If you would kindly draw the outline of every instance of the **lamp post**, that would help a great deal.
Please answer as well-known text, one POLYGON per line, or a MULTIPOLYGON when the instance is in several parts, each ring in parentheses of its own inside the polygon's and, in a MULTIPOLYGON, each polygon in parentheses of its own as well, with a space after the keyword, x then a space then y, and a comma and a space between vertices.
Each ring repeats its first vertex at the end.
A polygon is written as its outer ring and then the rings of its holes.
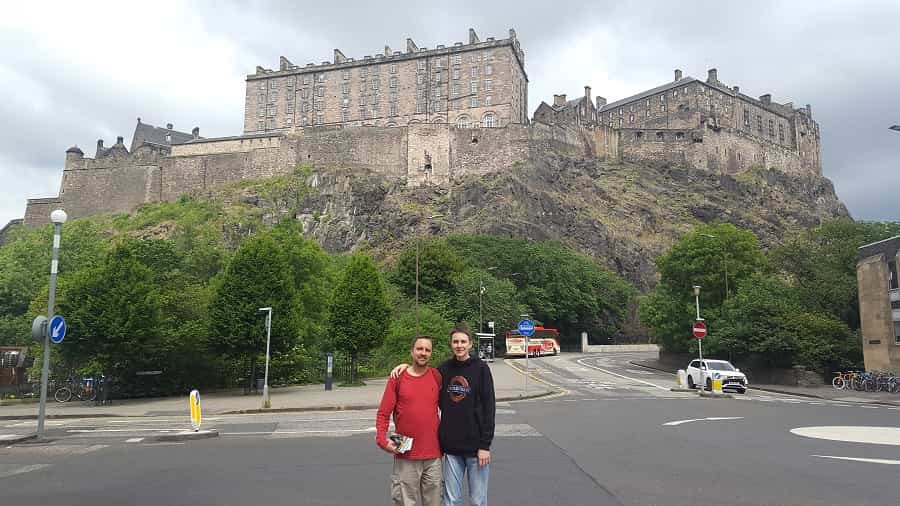
MULTIPOLYGON (((699 301, 699 297, 701 286, 693 285, 693 291, 695 296, 696 310, 696 320, 701 322, 699 301)), ((702 362, 702 339, 697 339, 698 347, 699 358, 702 362)))
MULTIPOLYGON (((47 319, 52 319, 54 315, 55 295, 57 279, 59 252, 62 225, 67 221, 67 215, 65 211, 58 209, 52 212, 50 218, 54 226, 51 267, 50 274, 49 294, 47 319)), ((50 350, 50 345, 48 328, 46 326, 43 335, 43 361, 41 375, 41 389, 38 420, 36 437, 43 440, 46 411, 46 404, 48 385, 50 350)))
MULTIPOLYGON (((416 326, 416 337, 420 335, 419 301, 419 276, 420 250, 421 232, 419 231, 416 235, 416 254, 415 277, 415 304, 416 326)), ((427 218, 429 221, 433 219, 442 218, 444 214, 435 214, 427 218)))
MULTIPOLYGON (((483 282, 483 273, 484 272, 480 273, 479 286, 479 332, 484 333, 483 324, 483 295, 485 292, 485 288, 483 282)), ((497 269, 497 266, 486 268, 487 271, 492 271, 497 269)))
POLYGON ((264 379, 263 394, 263 408, 267 409, 271 407, 269 395, 268 374, 269 370, 270 352, 271 322, 272 316, 272 307, 263 307, 258 310, 267 312, 266 319, 266 331, 267 335, 266 348, 266 355, 264 379))

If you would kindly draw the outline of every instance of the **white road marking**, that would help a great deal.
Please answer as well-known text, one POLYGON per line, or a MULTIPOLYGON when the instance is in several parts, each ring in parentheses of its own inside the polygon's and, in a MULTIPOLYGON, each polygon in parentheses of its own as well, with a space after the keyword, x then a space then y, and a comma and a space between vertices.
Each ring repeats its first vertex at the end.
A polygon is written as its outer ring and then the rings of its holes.
POLYGON ((594 366, 585 363, 582 361, 587 359, 578 359, 576 362, 584 366, 615 376, 631 381, 633 381, 649 385, 662 390, 669 391, 669 388, 664 387, 642 380, 634 378, 630 378, 626 376, 622 375, 594 366))
POLYGON ((739 420, 745 417, 708 417, 706 418, 693 419, 681 420, 668 422, 661 424, 664 426, 676 426, 687 423, 699 421, 716 421, 739 420))
POLYGON ((48 467, 49 467, 49 464, 32 464, 6 470, 7 471, 0 470, 0 478, 3 478, 33 471, 48 467))
POLYGON ((816 457, 821 458, 841 460, 854 461, 861 462, 882 464, 893 465, 900 465, 900 460, 879 459, 863 458, 844 457, 838 456, 816 455, 811 455, 811 457, 816 457))
POLYGON ((67 430, 68 433, 112 433, 149 431, 162 432, 171 432, 182 431, 185 429, 168 429, 146 428, 131 428, 127 429, 83 429, 67 430))
POLYGON ((843 426, 815 426, 813 427, 802 427, 791 429, 790 433, 800 436, 811 438, 858 443, 891 445, 900 446, 900 427, 843 426))
POLYGON ((868 409, 878 409, 881 407, 877 406, 860 406, 861 408, 868 409))
POLYGON ((144 438, 131 438, 124 441, 127 443, 138 443, 144 440, 144 438))

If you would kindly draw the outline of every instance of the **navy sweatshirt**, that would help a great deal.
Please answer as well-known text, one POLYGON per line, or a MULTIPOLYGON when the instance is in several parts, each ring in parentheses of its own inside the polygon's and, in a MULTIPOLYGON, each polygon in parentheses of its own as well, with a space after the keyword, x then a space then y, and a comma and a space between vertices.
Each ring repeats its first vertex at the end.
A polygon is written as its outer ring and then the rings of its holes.
POLYGON ((488 365, 478 358, 470 357, 466 362, 460 362, 452 357, 439 366, 443 381, 439 399, 441 418, 439 429, 439 438, 441 449, 444 453, 467 457, 475 457, 479 449, 489 450, 493 439, 495 427, 495 396, 492 375, 488 365))

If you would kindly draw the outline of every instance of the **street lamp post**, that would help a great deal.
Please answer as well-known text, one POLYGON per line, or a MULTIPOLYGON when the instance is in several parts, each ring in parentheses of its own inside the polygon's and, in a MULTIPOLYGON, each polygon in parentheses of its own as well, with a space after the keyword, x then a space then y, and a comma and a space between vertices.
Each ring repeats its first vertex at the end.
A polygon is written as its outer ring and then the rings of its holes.
MULTIPOLYGON (((67 215, 65 211, 58 209, 52 212, 50 218, 54 226, 54 230, 49 289, 48 312, 47 319, 52 319, 54 315, 55 295, 57 280, 59 252, 62 225, 67 221, 67 215)), ((38 421, 36 435, 38 439, 43 439, 44 431, 49 372, 50 344, 48 326, 43 333, 43 362, 41 374, 41 389, 38 421)))
MULTIPOLYGON (((700 313, 699 298, 701 287, 702 286, 694 285, 693 290, 695 296, 696 310, 696 319, 698 322, 701 321, 700 313)), ((702 339, 697 339, 699 359, 702 366, 702 339)), ((702 367, 701 369, 701 377, 702 375, 702 367)), ((703 380, 702 376, 700 380, 703 380)))
MULTIPOLYGON (((416 239, 416 254, 415 277, 415 303, 416 325, 416 338, 420 335, 419 301, 419 274, 420 252, 421 233, 417 230, 416 239)), ((445 215, 442 214, 435 214, 427 218, 429 221, 433 219, 441 218, 445 215)))
POLYGON ((272 315, 272 307, 263 307, 258 310, 267 312, 266 319, 266 330, 267 334, 266 349, 266 355, 264 379, 263 394, 263 408, 267 409, 271 407, 269 395, 268 372, 269 372, 270 352, 271 322, 272 315))

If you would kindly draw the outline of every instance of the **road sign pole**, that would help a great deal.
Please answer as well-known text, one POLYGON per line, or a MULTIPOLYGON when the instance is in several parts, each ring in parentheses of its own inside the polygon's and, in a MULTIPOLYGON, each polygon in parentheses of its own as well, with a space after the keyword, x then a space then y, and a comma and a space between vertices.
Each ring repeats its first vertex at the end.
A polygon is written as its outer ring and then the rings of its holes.
MULTIPOLYGON (((62 224, 66 221, 67 215, 63 210, 55 210, 51 215, 51 220, 54 225, 54 231, 50 277, 48 308, 48 319, 52 319, 54 314, 55 296, 57 280, 59 250, 62 224)), ((37 439, 44 439, 44 431, 49 372, 50 346, 50 339, 49 325, 44 333, 43 346, 43 361, 41 375, 41 391, 36 435, 37 439)))
POLYGON ((269 370, 270 354, 271 320, 272 316, 272 307, 259 308, 260 311, 267 311, 266 322, 267 341, 266 342, 266 357, 264 377, 263 396, 263 408, 266 409, 271 407, 269 396, 268 373, 269 370))

